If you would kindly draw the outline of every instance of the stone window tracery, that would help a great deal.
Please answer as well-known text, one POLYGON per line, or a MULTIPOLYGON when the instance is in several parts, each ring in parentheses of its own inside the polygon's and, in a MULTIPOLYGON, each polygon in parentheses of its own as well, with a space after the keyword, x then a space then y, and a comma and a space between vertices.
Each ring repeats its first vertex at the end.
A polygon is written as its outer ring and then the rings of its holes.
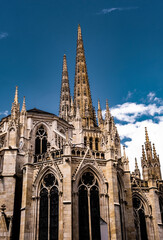
POLYGON ((39 213, 39 240, 58 240, 58 223, 59 217, 58 219, 59 207, 59 201, 58 186, 58 182, 54 175, 52 173, 48 173, 42 180, 41 184, 40 193, 39 213))
POLYGON ((42 124, 37 131, 36 133, 35 140, 35 155, 40 155, 46 153, 47 149, 47 133, 44 128, 42 124))
POLYGON ((148 240, 147 233, 146 222, 145 218, 145 214, 144 207, 142 202, 138 197, 134 197, 133 200, 134 215, 135 221, 134 219, 136 230, 136 235, 137 233, 136 238, 138 240, 148 240))
POLYGON ((100 226, 100 215, 99 194, 99 188, 97 180, 93 173, 89 171, 86 171, 82 176, 79 182, 78 193, 79 191, 79 240, 88 240, 90 239, 95 240, 99 240, 101 239, 100 226))

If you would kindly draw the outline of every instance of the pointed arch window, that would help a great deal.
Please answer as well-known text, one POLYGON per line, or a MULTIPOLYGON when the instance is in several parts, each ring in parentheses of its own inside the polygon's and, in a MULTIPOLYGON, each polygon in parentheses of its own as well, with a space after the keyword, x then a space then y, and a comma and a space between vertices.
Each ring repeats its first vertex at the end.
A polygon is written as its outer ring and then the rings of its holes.
POLYGON ((83 84, 85 84, 85 76, 83 76, 83 84))
POLYGON ((39 240, 58 240, 58 223, 59 217, 58 219, 59 205, 59 201, 58 186, 58 182, 57 180, 52 173, 48 173, 50 174, 45 175, 41 183, 40 195, 39 214, 39 240))
POLYGON ((47 152, 47 133, 44 128, 42 124, 37 131, 36 133, 35 142, 35 155, 39 155, 43 154, 47 152))
POLYGON ((101 239, 100 226, 100 214, 99 193, 99 188, 97 180, 94 175, 90 172, 88 171, 83 174, 80 180, 78 189, 79 197, 79 240, 91 240, 89 239, 95 240, 99 240, 101 239))
POLYGON ((138 197, 134 197, 133 200, 134 216, 135 220, 134 223, 135 221, 136 232, 137 236, 136 237, 137 240, 148 240, 147 233, 146 223, 145 216, 144 207, 142 202, 138 197))

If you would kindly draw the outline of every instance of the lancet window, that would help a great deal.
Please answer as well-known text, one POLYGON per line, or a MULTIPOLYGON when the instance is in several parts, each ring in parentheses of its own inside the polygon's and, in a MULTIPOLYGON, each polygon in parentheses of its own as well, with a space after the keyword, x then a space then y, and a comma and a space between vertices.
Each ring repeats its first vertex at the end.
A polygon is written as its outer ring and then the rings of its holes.
POLYGON ((40 155, 46 153, 47 149, 47 133, 44 128, 43 126, 44 125, 40 126, 36 133, 35 140, 35 155, 40 155))
POLYGON ((135 219, 134 223, 135 221, 136 232, 137 236, 136 237, 137 240, 148 240, 147 233, 146 223, 145 216, 145 212, 144 207, 142 202, 138 197, 134 197, 133 199, 134 215, 135 219))
POLYGON ((95 240, 99 240, 101 239, 100 226, 100 214, 99 193, 99 188, 98 183, 96 178, 92 172, 86 171, 82 176, 80 180, 78 189, 79 197, 79 240, 91 240, 89 239, 95 240))
POLYGON ((39 206, 39 240, 58 240, 58 220, 59 220, 58 216, 59 210, 59 201, 58 186, 58 182, 54 175, 51 173, 47 174, 47 176, 46 174, 41 183, 40 193, 39 206))

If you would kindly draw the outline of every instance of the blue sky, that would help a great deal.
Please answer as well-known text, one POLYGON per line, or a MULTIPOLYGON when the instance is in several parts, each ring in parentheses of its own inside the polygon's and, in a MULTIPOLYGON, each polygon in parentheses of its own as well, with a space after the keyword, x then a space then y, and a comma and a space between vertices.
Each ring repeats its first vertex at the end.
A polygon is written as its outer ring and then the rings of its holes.
POLYGON ((133 136, 138 138, 140 147, 139 156, 136 149, 134 153, 140 159, 141 146, 144 142, 144 138, 140 139, 140 134, 136 136, 131 132, 139 128, 144 135, 144 125, 150 128, 151 140, 156 143, 156 150, 161 151, 160 156, 163 156, 162 148, 159 144, 161 136, 163 108, 163 86, 162 82, 163 76, 163 13, 162 15, 163 4, 163 0, 77 0, 65 0, 61 1, 57 0, 0 0, 0 82, 1 86, 0 103, 0 117, 4 117, 10 111, 16 85, 19 85, 19 99, 21 104, 25 94, 26 98, 26 104, 28 109, 35 107, 58 114, 62 68, 62 60, 64 52, 67 56, 69 78, 71 89, 71 95, 73 93, 77 31, 78 22, 81 25, 91 89, 93 102, 94 106, 97 107, 97 101, 100 97, 102 108, 105 109, 105 99, 108 98, 110 107, 117 123, 121 138, 128 148, 128 152, 133 162, 133 158, 134 141, 133 136), (132 131, 128 132, 130 126, 132 131))

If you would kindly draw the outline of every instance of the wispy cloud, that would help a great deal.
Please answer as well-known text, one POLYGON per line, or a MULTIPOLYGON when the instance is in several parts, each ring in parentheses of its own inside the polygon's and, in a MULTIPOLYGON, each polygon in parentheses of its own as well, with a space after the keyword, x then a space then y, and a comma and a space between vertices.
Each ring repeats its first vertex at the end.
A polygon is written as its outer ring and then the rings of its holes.
POLYGON ((9 113, 8 110, 4 110, 6 111, 0 112, 0 115, 5 115, 6 117, 9 113))
POLYGON ((8 33, 6 32, 0 32, 0 40, 8 37, 8 33))
POLYGON ((115 11, 126 11, 138 9, 138 7, 115 7, 117 8, 112 8, 102 9, 100 13, 98 14, 105 14, 103 15, 108 14, 115 11))

